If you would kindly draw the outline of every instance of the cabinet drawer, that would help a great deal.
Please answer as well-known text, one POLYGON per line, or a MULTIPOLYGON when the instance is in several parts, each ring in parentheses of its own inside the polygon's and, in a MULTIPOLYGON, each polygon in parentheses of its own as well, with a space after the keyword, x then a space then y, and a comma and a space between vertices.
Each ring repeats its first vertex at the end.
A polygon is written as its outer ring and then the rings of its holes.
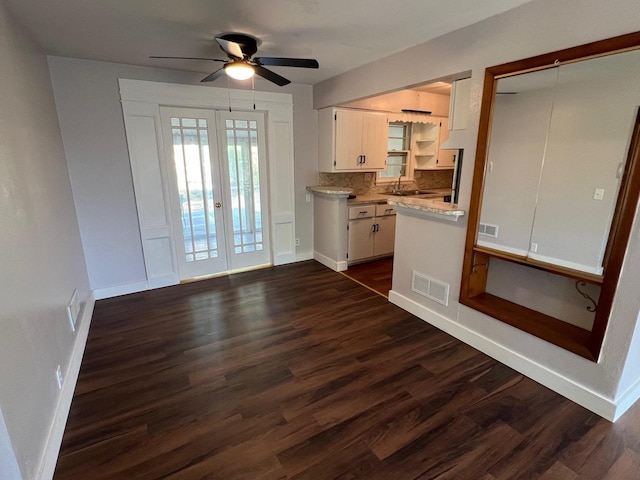
POLYGON ((394 207, 388 204, 379 204, 377 206, 376 204, 376 209, 375 216, 395 215, 396 211, 394 207))
POLYGON ((372 217, 376 214, 376 205, 362 205, 360 206, 349 207, 349 220, 354 219, 372 217))

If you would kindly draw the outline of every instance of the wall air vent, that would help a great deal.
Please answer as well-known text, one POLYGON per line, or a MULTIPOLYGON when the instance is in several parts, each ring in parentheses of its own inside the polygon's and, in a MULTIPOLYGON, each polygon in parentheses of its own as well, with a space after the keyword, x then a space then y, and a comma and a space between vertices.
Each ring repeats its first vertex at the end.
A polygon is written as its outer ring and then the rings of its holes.
POLYGON ((431 278, 417 272, 413 271, 412 284, 412 291, 424 296, 436 302, 445 306, 448 306, 449 289, 449 284, 444 283, 431 278))
POLYGON ((497 225, 493 225, 480 223, 479 230, 479 234, 496 238, 498 237, 498 227, 497 225))

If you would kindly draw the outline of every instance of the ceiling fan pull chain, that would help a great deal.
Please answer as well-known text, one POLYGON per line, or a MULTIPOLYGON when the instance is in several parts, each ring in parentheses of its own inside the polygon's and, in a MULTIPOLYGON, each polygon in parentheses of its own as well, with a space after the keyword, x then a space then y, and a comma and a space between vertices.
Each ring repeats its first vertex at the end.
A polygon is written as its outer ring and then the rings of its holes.
POLYGON ((256 110, 255 97, 255 77, 251 77, 252 84, 253 100, 253 108, 254 112, 256 110))
POLYGON ((229 112, 232 112, 231 103, 230 83, 230 81, 228 75, 227 77, 227 81, 228 99, 228 104, 229 112))

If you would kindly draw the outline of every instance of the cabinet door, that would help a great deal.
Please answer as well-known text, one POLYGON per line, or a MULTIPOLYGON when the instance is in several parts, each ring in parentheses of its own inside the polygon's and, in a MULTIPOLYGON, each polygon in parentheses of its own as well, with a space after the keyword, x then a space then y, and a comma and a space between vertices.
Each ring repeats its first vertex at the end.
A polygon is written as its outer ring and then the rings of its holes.
POLYGON ((376 217, 375 222, 378 226, 375 235, 374 256, 390 254, 394 252, 395 236, 396 215, 386 215, 388 216, 376 217))
POLYGON ((450 100, 449 121, 448 130, 458 130, 466 128, 469 109, 471 79, 467 78, 453 82, 450 100))
POLYGON ((362 168, 360 161, 362 153, 363 129, 363 112, 357 111, 341 110, 337 110, 335 121, 335 170, 353 170, 362 168))
POLYGON ((444 117, 441 121, 441 125, 438 146, 438 155, 436 163, 437 168, 453 168, 455 163, 455 157, 456 151, 448 149, 442 149, 441 146, 449 137, 450 133, 448 126, 448 119, 444 117))
POLYGON ((365 113, 363 115, 362 146, 362 152, 365 161, 362 167, 365 171, 375 169, 384 170, 387 153, 388 127, 387 119, 386 115, 375 113, 365 113))
POLYGON ((374 217, 354 220, 349 221, 348 250, 348 261, 350 262, 371 257, 374 255, 374 217))

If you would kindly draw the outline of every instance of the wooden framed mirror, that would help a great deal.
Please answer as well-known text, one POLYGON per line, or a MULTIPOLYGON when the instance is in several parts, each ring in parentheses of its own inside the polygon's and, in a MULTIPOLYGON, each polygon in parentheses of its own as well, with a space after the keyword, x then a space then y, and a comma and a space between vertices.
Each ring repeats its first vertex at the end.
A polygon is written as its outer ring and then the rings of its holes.
POLYGON ((608 322, 640 194, 640 32, 638 32, 489 68, 485 71, 484 86, 460 295, 461 303, 586 358, 597 361, 608 322))

